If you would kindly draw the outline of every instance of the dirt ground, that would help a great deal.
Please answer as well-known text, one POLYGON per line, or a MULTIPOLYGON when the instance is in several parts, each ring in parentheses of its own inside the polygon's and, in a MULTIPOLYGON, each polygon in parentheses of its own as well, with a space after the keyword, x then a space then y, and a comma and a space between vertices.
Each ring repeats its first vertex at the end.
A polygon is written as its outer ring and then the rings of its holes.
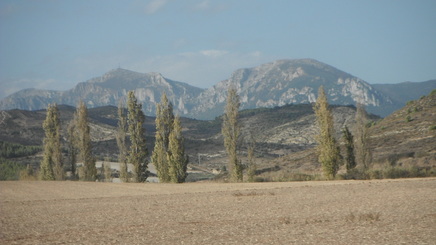
POLYGON ((0 182, 0 244, 436 244, 436 178, 391 180, 267 183, 241 183, 235 184, 213 183, 163 184, 150 183, 144 184, 65 182, 0 182))

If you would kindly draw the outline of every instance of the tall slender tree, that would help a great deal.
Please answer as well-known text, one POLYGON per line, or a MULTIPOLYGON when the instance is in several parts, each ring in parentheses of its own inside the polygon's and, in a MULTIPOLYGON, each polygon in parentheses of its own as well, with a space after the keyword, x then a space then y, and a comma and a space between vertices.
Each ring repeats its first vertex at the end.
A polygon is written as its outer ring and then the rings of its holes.
POLYGON ((364 169, 368 169, 372 161, 372 154, 369 145, 369 130, 367 126, 368 116, 365 109, 364 105, 357 103, 356 120, 355 143, 356 154, 356 158, 357 164, 361 166, 364 169))
POLYGON ((163 93, 161 98, 161 102, 156 105, 156 127, 155 144, 154 149, 152 155, 152 161, 156 168, 158 177, 160 182, 170 182, 171 180, 169 170, 170 168, 168 160, 169 148, 169 138, 170 134, 173 129, 174 120, 173 107, 169 101, 165 93, 163 93))
POLYGON ((61 150, 60 137, 60 125, 59 112, 56 104, 48 105, 46 118, 43 124, 43 128, 45 132, 44 145, 44 153, 43 160, 40 167, 40 180, 62 180, 64 176, 63 171, 63 167, 61 150))
POLYGON ((120 164, 120 179, 124 182, 128 182, 128 176, 127 155, 128 151, 126 143, 127 131, 127 126, 128 128, 126 115, 124 112, 124 106, 122 100, 120 100, 118 106, 118 127, 116 136, 116 140, 119 151, 118 160, 120 164))
POLYGON ((170 132, 169 139, 169 150, 167 155, 169 164, 169 173, 171 182, 176 183, 180 183, 185 182, 187 175, 187 171, 188 157, 185 153, 184 142, 184 138, 182 134, 182 130, 180 118, 177 115, 174 120, 173 127, 172 131, 170 132))
POLYGON ((88 111, 86 106, 84 102, 80 101, 76 110, 75 117, 76 122, 75 122, 78 140, 78 144, 79 154, 80 159, 83 163, 84 173, 83 179, 87 181, 95 181, 97 177, 97 170, 95 164, 96 161, 94 156, 92 154, 92 145, 91 141, 90 128, 88 120, 88 111))
POLYGON ((356 166, 356 161, 354 151, 354 138, 352 134, 349 130, 347 126, 346 125, 343 129, 343 138, 345 146, 346 155, 345 156, 345 163, 347 171, 348 172, 356 166))
POLYGON ((71 177, 73 180, 77 179, 77 169, 76 162, 77 164, 78 144, 78 138, 76 134, 76 128, 75 124, 76 120, 73 119, 68 125, 67 132, 67 140, 68 156, 68 160, 70 164, 71 168, 71 177))
POLYGON ((318 144, 317 148, 318 154, 318 161, 322 164, 323 171, 326 176, 331 179, 335 177, 339 168, 340 158, 340 154, 335 137, 334 136, 335 134, 333 122, 333 116, 329 107, 326 94, 323 86, 320 86, 318 93, 318 98, 314 107, 315 114, 319 129, 319 134, 317 137, 318 144))
POLYGON ((133 91, 128 91, 128 118, 127 116, 128 123, 128 130, 130 135, 130 139, 131 143, 130 148, 128 155, 128 161, 133 164, 133 182, 145 182, 148 176, 148 170, 147 172, 148 163, 147 159, 148 155, 148 150, 146 145, 145 130, 143 126, 145 120, 145 116, 142 110, 142 105, 138 103, 133 91))
POLYGON ((255 181, 255 176, 257 168, 255 160, 255 154, 254 156, 256 142, 252 133, 250 135, 250 140, 248 144, 247 151, 248 164, 247 169, 247 173, 248 181, 251 182, 255 181))
POLYGON ((238 149, 240 141, 240 126, 238 122, 238 116, 240 104, 239 96, 235 87, 233 86, 229 86, 227 97, 227 102, 224 113, 223 117, 222 132, 224 139, 224 144, 227 153, 229 157, 229 161, 228 165, 231 175, 231 179, 234 181, 243 181, 243 170, 242 165, 238 157, 238 149))

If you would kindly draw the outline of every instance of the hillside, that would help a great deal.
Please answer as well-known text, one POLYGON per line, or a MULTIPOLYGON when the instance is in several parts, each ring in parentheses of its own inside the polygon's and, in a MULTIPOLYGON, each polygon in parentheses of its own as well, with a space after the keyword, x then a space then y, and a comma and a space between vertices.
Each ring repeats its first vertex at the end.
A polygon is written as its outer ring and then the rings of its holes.
MULTIPOLYGON (((417 167, 413 171, 422 171, 435 174, 436 166, 436 90, 433 90, 429 95, 423 96, 418 100, 409 102, 407 105, 381 120, 375 120, 375 124, 369 128, 370 136, 370 147, 372 151, 373 165, 370 167, 376 170, 385 170, 391 167, 397 167, 408 171, 413 167, 417 167)), ((289 178, 293 176, 297 179, 311 178, 304 174, 313 174, 317 175, 321 174, 320 164, 318 163, 314 148, 308 148, 308 149, 290 154, 277 158, 270 162, 271 172, 262 175, 264 178, 271 179, 289 178)), ((345 170, 343 166, 339 172, 343 174, 345 170)), ((419 172, 415 172, 414 174, 419 175, 419 172)))
MULTIPOLYGON (((315 137, 317 129, 311 104, 299 104, 270 108, 248 109, 240 111, 241 128, 244 140, 241 146, 242 163, 246 163, 246 143, 252 134, 256 142, 255 156, 258 167, 258 174, 267 180, 275 180, 290 173, 315 174, 320 174, 320 167, 315 154, 315 137)), ((368 122, 372 121, 370 130, 373 153, 374 167, 381 168, 388 166, 416 166, 432 168, 436 168, 436 153, 434 147, 436 140, 435 120, 436 116, 435 92, 411 103, 380 121, 377 116, 371 115, 368 122)), ((182 118, 183 133, 185 137, 185 146, 191 165, 205 171, 220 169, 227 163, 221 132, 221 117, 207 121, 186 118, 182 118)), ((0 112, 0 123, 4 126, 0 128, 0 141, 30 145, 41 145, 43 137, 42 123, 45 118, 45 110, 33 111, 10 110, 0 112)), ((90 108, 89 112, 94 153, 100 159, 108 158, 116 161, 118 149, 116 145, 115 136, 117 121, 116 114, 117 108, 112 106, 90 108)), ((346 124, 352 131, 354 127, 355 106, 333 106, 335 125, 338 141, 342 142, 341 130, 346 124)), ((148 148, 150 152, 154 149, 155 117, 146 117, 146 131, 148 148)), ((75 108, 68 106, 60 106, 61 122, 64 136, 66 132, 66 126, 72 118, 75 108)), ((26 163, 29 158, 16 160, 26 163)), ((38 164, 38 160, 34 160, 32 164, 38 164)))
MULTIPOLYGON (((315 144, 314 137, 317 131, 311 104, 300 104, 273 108, 253 109, 241 111, 241 122, 243 135, 247 141, 252 134, 256 140, 256 154, 258 163, 266 169, 270 168, 270 161, 278 157, 303 150, 312 148, 315 144)), ((190 159, 191 164, 198 165, 203 169, 209 171, 216 169, 220 169, 225 166, 227 161, 221 134, 221 117, 211 121, 205 121, 186 118, 182 118, 183 131, 185 138, 185 147, 190 159)), ((33 111, 10 110, 1 112, 2 118, 1 123, 5 126, 0 129, 0 141, 30 145, 41 145, 44 134, 41 126, 45 117, 45 110, 33 111)), ((118 149, 116 145, 115 136, 117 121, 116 117, 117 108, 112 106, 89 108, 90 123, 94 154, 101 160, 107 158, 116 161, 118 149)), ((350 106, 346 107, 334 106, 334 112, 338 133, 345 124, 354 124, 355 107, 350 106)), ((66 136, 66 129, 69 121, 73 119, 74 108, 69 106, 59 106, 61 118, 62 135, 66 136)), ((146 125, 147 145, 150 153, 154 147, 155 117, 146 117, 146 125)), ((16 159, 24 164, 31 163, 36 167, 38 160, 16 159)), ((242 156, 246 155, 246 145, 244 142, 241 149, 242 156)))
POLYGON ((433 90, 430 94, 415 101, 411 101, 404 107, 385 118, 371 129, 371 136, 372 146, 374 153, 374 160, 377 164, 386 162, 392 165, 408 165, 417 164, 429 167, 436 167, 436 90, 433 90))

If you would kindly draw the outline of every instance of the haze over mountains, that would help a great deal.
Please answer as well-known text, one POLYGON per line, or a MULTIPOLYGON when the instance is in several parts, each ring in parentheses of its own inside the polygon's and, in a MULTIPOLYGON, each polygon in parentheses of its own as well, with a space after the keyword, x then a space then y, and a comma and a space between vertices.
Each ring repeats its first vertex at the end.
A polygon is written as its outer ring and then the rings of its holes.
POLYGON ((360 103, 364 104, 369 112, 382 116, 386 116, 405 105, 408 100, 416 99, 436 88, 436 80, 419 83, 377 84, 372 85, 356 77, 336 68, 313 59, 299 59, 295 60, 279 60, 252 68, 246 68, 237 70, 227 79, 208 89, 202 89, 166 78, 159 73, 140 73, 118 68, 103 75, 78 84, 74 88, 64 91, 58 91, 27 89, 15 93, 3 99, 0 103, 0 110, 13 109, 35 110, 46 108, 49 103, 63 104, 75 106, 82 99, 90 108, 108 105, 117 105, 120 99, 125 99, 128 90, 135 90, 136 97, 143 105, 144 112, 148 115, 155 115, 155 103, 160 101, 161 94, 165 92, 173 104, 176 112, 183 116, 201 119, 212 119, 222 114, 228 87, 231 83, 237 88, 241 99, 241 109, 282 106, 288 104, 295 104, 315 102, 319 86, 323 85, 328 95, 330 104, 345 105, 360 103))

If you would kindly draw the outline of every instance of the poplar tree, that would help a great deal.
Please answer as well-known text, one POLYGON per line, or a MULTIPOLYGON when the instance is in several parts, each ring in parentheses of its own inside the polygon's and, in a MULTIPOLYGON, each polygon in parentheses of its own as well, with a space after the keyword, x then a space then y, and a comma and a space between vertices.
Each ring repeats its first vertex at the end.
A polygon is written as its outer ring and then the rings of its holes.
POLYGON ((358 103, 356 113, 356 127, 355 138, 356 160, 358 165, 362 166, 364 170, 368 169, 372 161, 372 155, 371 151, 369 147, 369 130, 366 124, 368 117, 364 105, 358 103))
POLYGON ((347 126, 345 126, 342 132, 343 132, 343 138, 344 140, 346 153, 345 158, 345 163, 347 171, 347 172, 356 167, 356 161, 354 151, 354 138, 347 126))
POLYGON ((75 123, 76 128, 78 145, 79 153, 79 159, 83 162, 84 174, 83 179, 87 181, 95 181, 97 177, 97 170, 95 164, 96 160, 92 154, 92 146, 90 133, 90 129, 88 119, 88 111, 86 106, 84 102, 80 101, 76 110, 75 117, 76 122, 75 123))
POLYGON ((254 156, 255 146, 256 142, 252 134, 250 136, 250 141, 248 144, 247 153, 248 163, 247 174, 248 180, 249 182, 253 182, 255 180, 255 176, 257 168, 255 160, 255 154, 254 156))
POLYGON ((333 120, 333 116, 328 104, 326 95, 323 86, 320 86, 318 93, 318 98, 314 107, 315 114, 318 125, 320 131, 317 137, 318 144, 317 148, 318 156, 318 160, 321 164, 325 176, 331 179, 335 177, 339 168, 340 156, 339 149, 335 137, 334 127, 333 120))
POLYGON ((128 115, 127 119, 128 125, 128 130, 130 135, 130 139, 131 143, 127 158, 128 162, 132 163, 134 168, 133 171, 133 182, 145 182, 148 176, 147 168, 148 164, 147 158, 148 152, 146 144, 145 131, 143 125, 145 121, 145 116, 142 110, 142 105, 138 103, 133 91, 128 91, 128 115))
POLYGON ((224 139, 224 145, 229 158, 228 166, 231 174, 231 179, 234 181, 243 181, 243 176, 242 172, 243 170, 242 165, 239 159, 237 154, 239 141, 240 141, 240 126, 238 122, 238 113, 240 105, 240 101, 235 87, 230 86, 228 90, 227 97, 227 103, 225 109, 224 116, 223 114, 222 132, 224 139))
POLYGON ((124 107, 122 102, 120 99, 118 107, 118 128, 116 136, 116 140, 119 151, 118 160, 120 164, 120 179, 124 182, 128 182, 128 174, 127 159, 127 155, 128 151, 126 143, 127 127, 127 118, 124 112, 124 107))
POLYGON ((174 120, 173 127, 172 131, 170 132, 169 139, 169 149, 167 157, 169 164, 169 173, 171 182, 176 183, 184 183, 187 176, 187 171, 188 157, 185 153, 184 142, 184 138, 182 134, 182 130, 181 123, 179 116, 176 116, 174 120))
POLYGON ((61 151, 60 137, 60 125, 59 112, 56 104, 48 105, 46 118, 43 124, 43 128, 45 132, 44 145, 44 151, 43 160, 40 166, 40 180, 62 180, 64 175, 63 174, 63 167, 61 151))
POLYGON ((76 162, 77 164, 78 145, 78 141, 76 133, 76 129, 75 122, 77 120, 71 120, 69 124, 67 130, 67 140, 68 156, 69 162, 71 167, 72 179, 77 179, 77 169, 76 162))
POLYGON ((169 137, 172 130, 174 121, 173 106, 169 101, 165 93, 163 93, 161 98, 161 102, 156 105, 156 125, 155 144, 154 149, 152 155, 152 162, 156 168, 158 177, 160 182, 171 182, 171 177, 169 171, 170 166, 168 161, 169 147, 169 137))

